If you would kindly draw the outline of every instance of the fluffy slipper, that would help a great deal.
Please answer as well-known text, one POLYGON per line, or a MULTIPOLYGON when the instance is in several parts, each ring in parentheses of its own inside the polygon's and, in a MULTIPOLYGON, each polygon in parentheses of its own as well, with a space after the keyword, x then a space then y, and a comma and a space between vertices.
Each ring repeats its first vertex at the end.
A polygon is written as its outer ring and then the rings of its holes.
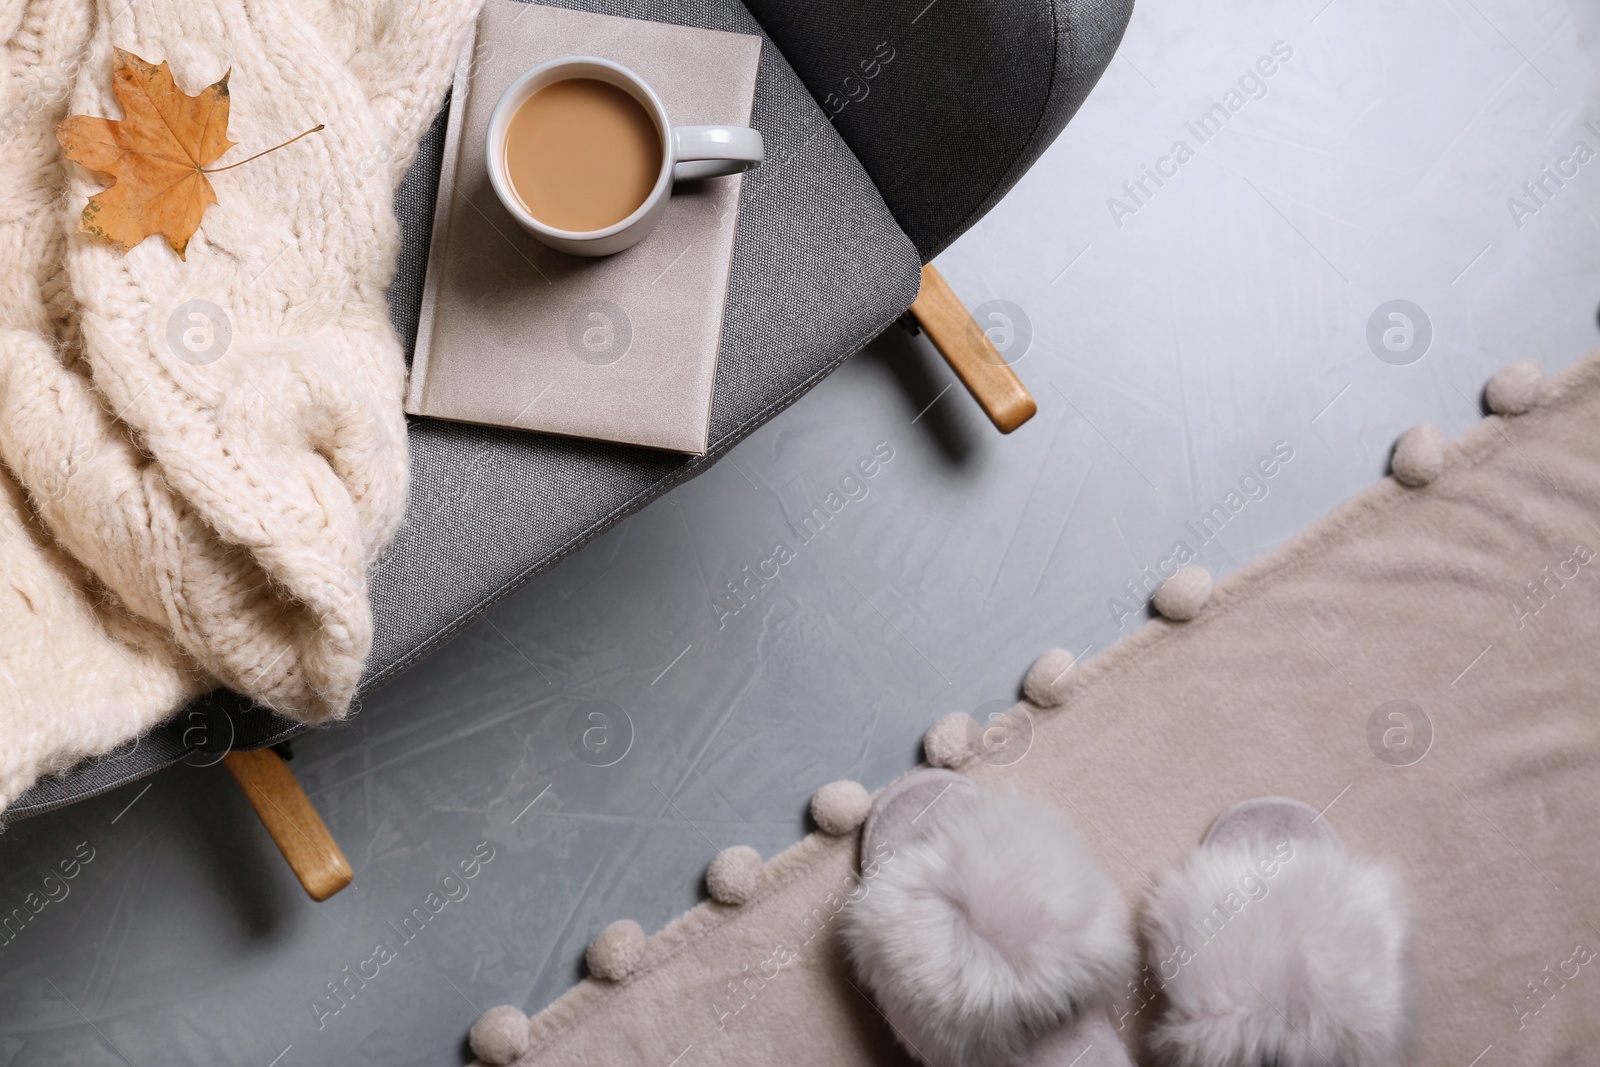
POLYGON ((1168 1063, 1189 1067, 1390 1067, 1409 1061, 1415 1048, 1416 984, 1412 967, 1413 923, 1402 882, 1388 865, 1352 855, 1318 812, 1295 800, 1270 797, 1243 802, 1219 816, 1194 854, 1159 878, 1144 917, 1149 967, 1162 982, 1168 1008, 1148 1036, 1149 1047, 1168 1063))
POLYGON ((846 953, 901 1041, 921 1062, 938 1067, 998 1067, 1021 1064, 1090 1067, 1132 1066, 1103 1009, 1114 991, 1133 974, 1137 961, 1127 909, 1114 884, 1064 817, 1049 805, 979 789, 969 778, 946 770, 928 769, 904 778, 879 796, 863 831, 862 856, 866 893, 840 916, 846 953))

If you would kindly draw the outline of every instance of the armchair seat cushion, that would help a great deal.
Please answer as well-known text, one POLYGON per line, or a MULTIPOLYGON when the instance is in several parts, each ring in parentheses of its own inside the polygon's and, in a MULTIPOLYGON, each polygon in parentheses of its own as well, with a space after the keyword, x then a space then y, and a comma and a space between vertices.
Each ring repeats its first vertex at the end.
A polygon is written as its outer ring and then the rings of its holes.
MULTIPOLYGON (((676 484, 691 478, 800 396, 906 310, 919 289, 920 258, 866 173, 770 39, 764 45, 752 120, 766 140, 767 160, 745 177, 712 413, 709 453, 687 457, 624 446, 423 420, 411 422, 412 484, 408 517, 370 583, 378 629, 362 687, 367 691, 396 675, 504 596, 676 484)), ((136 744, 37 784, 6 811, 12 819, 49 810, 124 784, 182 758, 188 748, 222 745, 243 749, 282 740, 304 727, 266 712, 232 709, 226 729, 216 726, 214 702, 180 716, 136 744)), ((389 297, 394 322, 409 350, 414 341, 445 130, 442 113, 425 139, 397 199, 405 243, 389 297)), ((752 34, 763 31, 738 0, 573 0, 560 6, 752 34)))

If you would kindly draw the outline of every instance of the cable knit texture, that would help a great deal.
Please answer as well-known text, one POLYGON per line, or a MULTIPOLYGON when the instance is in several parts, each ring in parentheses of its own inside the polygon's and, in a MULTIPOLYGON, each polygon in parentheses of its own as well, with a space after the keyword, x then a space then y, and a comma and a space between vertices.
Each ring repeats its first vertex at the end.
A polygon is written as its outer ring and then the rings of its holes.
POLYGON ((0 235, 7 258, 0 289, 0 809, 40 776, 116 746, 162 720, 192 695, 223 684, 295 718, 317 721, 341 715, 350 704, 373 637, 365 576, 401 520, 409 478, 402 401, 405 366, 385 305, 399 243, 393 195, 442 97, 477 0, 0 0, 6 47, 0 71, 0 235), (69 113, 122 118, 110 87, 114 48, 170 64, 178 86, 191 94, 230 71, 232 149, 214 165, 224 166, 325 122, 326 131, 211 179, 218 195, 181 262, 158 236, 124 252, 75 228, 84 203, 107 179, 64 161, 52 129, 69 113), (197 359, 169 339, 195 323, 229 339, 218 357, 197 359), (214 304, 227 331, 208 310, 191 320, 192 300, 214 304))

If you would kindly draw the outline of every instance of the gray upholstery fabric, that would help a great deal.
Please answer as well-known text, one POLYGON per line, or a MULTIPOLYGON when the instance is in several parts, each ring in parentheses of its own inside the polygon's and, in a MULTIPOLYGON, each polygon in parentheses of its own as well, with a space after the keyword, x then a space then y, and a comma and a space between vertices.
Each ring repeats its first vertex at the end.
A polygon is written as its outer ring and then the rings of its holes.
MULTIPOLYGON (((916 254, 860 166, 831 130, 779 52, 769 43, 762 58, 754 121, 767 140, 769 160, 746 176, 711 423, 711 453, 695 459, 621 446, 423 421, 412 424, 413 500, 406 526, 374 577, 373 596, 380 623, 368 674, 369 684, 385 680, 510 588, 550 565, 662 491, 703 469, 878 333, 910 304, 919 286, 916 254)), ((561 5, 748 33, 762 31, 735 0, 592 0, 561 5)), ((420 255, 407 261, 394 288, 396 321, 415 322, 415 295, 409 284, 421 275, 420 255)), ((407 189, 400 204, 409 221, 431 218, 431 200, 423 189, 407 189), (423 212, 407 199, 429 200, 423 212)))
MULTIPOLYGON (((874 187, 771 41, 763 49, 753 120, 767 141, 768 160, 745 178, 712 416, 710 453, 695 459, 641 449, 423 420, 411 422, 412 500, 406 521, 372 579, 377 632, 363 689, 369 689, 399 672, 504 595, 677 483, 699 472, 861 347, 908 307, 919 286, 919 259, 874 187)), ((135 745, 39 783, 7 810, 11 819, 48 810, 135 779, 198 749, 190 759, 205 761, 207 749, 256 747, 297 733, 299 725, 261 711, 245 711, 230 694, 217 694, 135 745)), ((445 125, 440 113, 396 198, 405 241, 390 295, 391 315, 409 353, 414 340, 445 125)), ((560 6, 750 33, 762 31, 738 0, 573 0, 560 6)))
POLYGON ((747 0, 747 4, 788 58, 876 184, 900 225, 929 261, 992 207, 1050 144, 1074 114, 1113 57, 1132 12, 1132 0, 747 0), (885 42, 894 58, 882 63, 885 42))

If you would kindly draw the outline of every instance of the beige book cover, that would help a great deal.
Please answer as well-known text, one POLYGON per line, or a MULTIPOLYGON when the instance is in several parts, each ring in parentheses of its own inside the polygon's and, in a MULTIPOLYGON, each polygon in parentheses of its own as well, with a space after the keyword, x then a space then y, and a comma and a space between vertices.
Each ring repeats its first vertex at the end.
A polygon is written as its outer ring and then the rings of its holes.
POLYGON ((484 161, 489 117, 502 91, 526 69, 565 55, 593 55, 622 63, 654 87, 674 125, 750 124, 761 37, 591 14, 506 0, 487 0, 454 81, 435 221, 406 409, 412 414, 703 454, 708 447, 710 409, 742 179, 739 175, 677 185, 660 226, 640 244, 609 257, 580 259, 548 248, 521 228, 495 197, 484 161))

